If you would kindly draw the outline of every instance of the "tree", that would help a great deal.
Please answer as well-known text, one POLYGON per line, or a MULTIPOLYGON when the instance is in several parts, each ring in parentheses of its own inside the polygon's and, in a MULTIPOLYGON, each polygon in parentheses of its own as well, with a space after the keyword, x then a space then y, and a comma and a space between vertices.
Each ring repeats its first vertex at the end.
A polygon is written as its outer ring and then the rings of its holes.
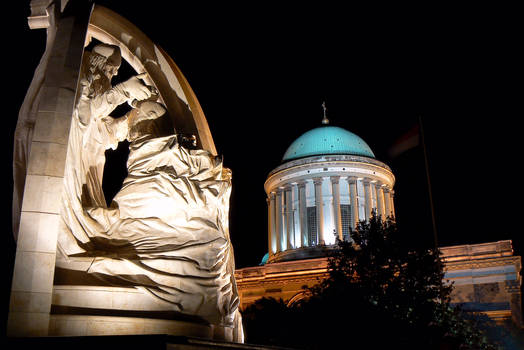
POLYGON ((245 310, 244 315, 246 322, 247 340, 251 342, 311 349, 340 348, 357 348, 450 349, 496 349, 478 328, 479 318, 465 317, 461 310, 450 305, 451 284, 444 282, 444 272, 438 249, 424 249, 413 247, 398 229, 396 223, 389 218, 383 222, 379 216, 374 216, 367 222, 360 222, 356 230, 351 234, 352 240, 339 242, 338 247, 329 258, 328 266, 329 276, 314 287, 308 290, 309 297, 288 308, 280 301, 266 299, 245 310), (265 314, 265 321, 261 325, 259 316, 267 305, 271 305, 272 315, 265 314), (255 327, 254 319, 260 322, 255 327))

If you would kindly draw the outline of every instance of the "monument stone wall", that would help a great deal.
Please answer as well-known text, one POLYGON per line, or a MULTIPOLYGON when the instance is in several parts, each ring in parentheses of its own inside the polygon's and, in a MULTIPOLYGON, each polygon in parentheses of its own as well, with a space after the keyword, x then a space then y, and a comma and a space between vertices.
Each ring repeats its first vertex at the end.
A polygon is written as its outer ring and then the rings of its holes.
POLYGON ((17 246, 8 320, 8 335, 13 337, 163 334, 192 336, 241 342, 243 338, 234 273, 234 262, 228 228, 229 197, 231 189, 231 173, 221 165, 205 116, 189 84, 170 57, 133 24, 109 9, 81 1, 31 1, 30 27, 47 29, 47 46, 20 111, 15 135, 13 220, 17 246), (124 138, 131 142, 128 172, 138 176, 128 176, 116 199, 116 205, 106 206, 101 189, 100 163, 96 153, 113 147, 124 138), (117 73, 122 59, 138 74, 122 83, 112 86, 111 80, 117 73), (123 117, 108 115, 116 106, 127 102, 129 110, 123 117), (173 130, 159 130, 156 121, 166 117, 173 130), (177 188, 166 198, 159 189, 177 188), (158 212, 160 207, 168 209, 152 218, 150 212, 158 212), (139 168, 148 162, 147 168, 139 168))

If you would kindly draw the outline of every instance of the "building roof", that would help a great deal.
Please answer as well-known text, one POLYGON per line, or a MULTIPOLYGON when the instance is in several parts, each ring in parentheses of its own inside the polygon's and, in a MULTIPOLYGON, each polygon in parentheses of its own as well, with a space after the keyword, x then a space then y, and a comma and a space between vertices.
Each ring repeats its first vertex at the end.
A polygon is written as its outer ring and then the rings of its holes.
POLYGON ((300 158, 319 155, 341 154, 362 156, 376 158, 370 147, 357 135, 340 127, 325 125, 306 132, 296 139, 288 148, 283 157, 283 161, 287 161, 300 158))

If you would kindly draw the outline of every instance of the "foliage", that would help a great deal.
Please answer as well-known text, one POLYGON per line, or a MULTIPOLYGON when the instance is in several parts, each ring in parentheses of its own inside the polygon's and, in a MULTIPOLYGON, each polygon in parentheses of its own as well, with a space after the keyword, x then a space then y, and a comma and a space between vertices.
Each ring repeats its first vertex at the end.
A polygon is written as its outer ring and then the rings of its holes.
POLYGON ((352 242, 340 242, 328 260, 329 276, 307 292, 309 297, 289 307, 281 300, 261 299, 243 312, 248 342, 309 349, 344 348, 363 348, 444 349, 496 349, 480 330, 480 317, 465 317, 461 310, 450 305, 451 284, 443 282, 444 272, 438 249, 422 249, 411 247, 392 219, 382 220, 374 215, 368 222, 361 222, 351 236, 352 242))

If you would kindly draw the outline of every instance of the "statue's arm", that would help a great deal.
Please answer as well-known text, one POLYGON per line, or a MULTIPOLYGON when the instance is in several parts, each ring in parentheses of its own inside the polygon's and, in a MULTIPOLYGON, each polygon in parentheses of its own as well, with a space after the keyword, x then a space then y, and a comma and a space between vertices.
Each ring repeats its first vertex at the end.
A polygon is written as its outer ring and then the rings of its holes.
POLYGON ((129 95, 118 85, 101 94, 93 97, 90 100, 90 108, 91 116, 96 118, 100 118, 109 115, 116 107, 130 99, 129 95))
POLYGON ((152 93, 149 87, 140 81, 146 76, 146 72, 141 74, 137 75, 122 83, 118 84, 107 91, 99 95, 92 98, 91 105, 91 112, 93 116, 102 117, 109 115, 116 107, 125 102, 130 103, 135 100, 141 101, 150 98, 152 93))

